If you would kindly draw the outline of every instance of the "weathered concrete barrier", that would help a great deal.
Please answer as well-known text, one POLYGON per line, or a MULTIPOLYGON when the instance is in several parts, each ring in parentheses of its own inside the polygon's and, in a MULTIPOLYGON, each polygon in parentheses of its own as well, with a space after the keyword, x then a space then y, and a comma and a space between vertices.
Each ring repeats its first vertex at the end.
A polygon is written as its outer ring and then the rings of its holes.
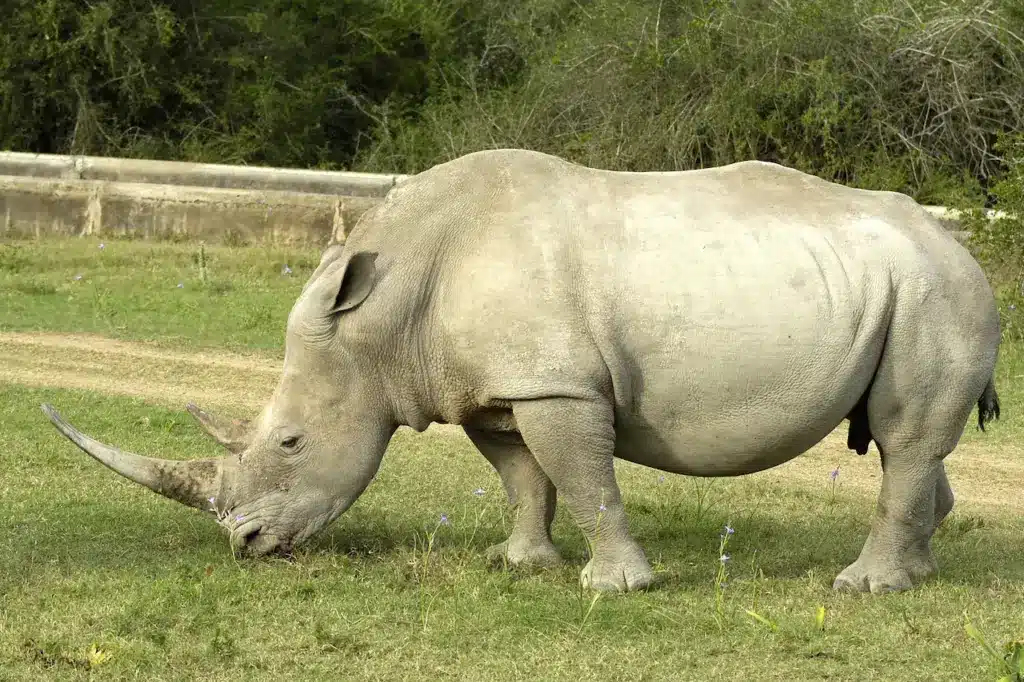
POLYGON ((959 220, 959 211, 941 206, 927 205, 922 207, 934 216, 948 230, 962 243, 966 241, 970 236, 970 232, 963 229, 959 220))
MULTIPOLYGON (((962 211, 941 206, 924 206, 924 208, 934 216, 961 241, 964 241, 970 237, 971 231, 962 229, 961 216, 962 211)), ((1009 214, 1003 211, 989 209, 985 211, 985 216, 990 223, 998 220, 1011 219, 1017 219, 1017 215, 1009 214)))
POLYGON ((0 175, 63 179, 95 180, 255 190, 271 190, 382 198, 399 181, 408 176, 397 174, 382 174, 209 164, 120 158, 36 154, 13 152, 0 152, 0 175))
POLYGON ((23 237, 103 235, 169 240, 205 240, 209 242, 240 245, 266 242, 323 246, 332 241, 343 241, 362 213, 381 200, 375 197, 341 196, 332 194, 267 190, 246 190, 161 184, 114 182, 38 177, 0 176, 0 237, 23 237))

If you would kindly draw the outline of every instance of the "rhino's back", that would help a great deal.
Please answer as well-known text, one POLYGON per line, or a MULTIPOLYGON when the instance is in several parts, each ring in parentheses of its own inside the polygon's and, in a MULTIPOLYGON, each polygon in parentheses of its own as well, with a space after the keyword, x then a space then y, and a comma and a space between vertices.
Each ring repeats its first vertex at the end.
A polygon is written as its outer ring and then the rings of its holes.
POLYGON ((507 239, 510 232, 556 242, 571 239, 603 246, 609 239, 630 242, 630 247, 647 240, 667 239, 670 243, 657 245, 665 251, 684 244, 676 240, 682 230, 719 231, 726 240, 729 232, 807 227, 835 231, 837 240, 849 239, 848 248, 855 248, 864 231, 901 233, 912 241, 937 242, 945 249, 964 250, 919 206, 904 194, 856 189, 832 183, 794 169, 767 162, 745 161, 707 169, 659 172, 624 172, 589 168, 545 153, 516 149, 496 149, 467 154, 403 180, 357 226, 351 238, 390 242, 394 251, 421 254, 423 244, 507 239))

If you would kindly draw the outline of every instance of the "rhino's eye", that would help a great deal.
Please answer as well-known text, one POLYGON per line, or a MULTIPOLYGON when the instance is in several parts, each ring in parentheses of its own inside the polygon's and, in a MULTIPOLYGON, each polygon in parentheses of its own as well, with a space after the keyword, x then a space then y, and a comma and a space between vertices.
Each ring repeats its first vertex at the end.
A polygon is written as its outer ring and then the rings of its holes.
POLYGON ((283 449, 289 450, 294 449, 297 445, 299 441, 299 437, 294 436, 283 439, 280 444, 283 449))

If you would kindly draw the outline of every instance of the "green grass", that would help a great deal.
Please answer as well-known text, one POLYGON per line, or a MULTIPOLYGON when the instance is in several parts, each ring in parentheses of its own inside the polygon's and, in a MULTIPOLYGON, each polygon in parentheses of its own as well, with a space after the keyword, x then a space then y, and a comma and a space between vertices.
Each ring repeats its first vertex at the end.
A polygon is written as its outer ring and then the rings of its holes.
POLYGON ((779 486, 756 476, 702 483, 629 465, 619 467, 633 530, 659 572, 659 587, 647 593, 601 597, 588 613, 591 598, 576 589, 584 549, 580 536, 561 509, 554 534, 570 562, 564 569, 538 572, 491 569, 481 555, 486 546, 504 539, 510 518, 490 466, 461 438, 401 433, 393 443, 377 479, 355 506, 324 534, 299 550, 293 560, 235 560, 219 527, 199 514, 130 484, 82 454, 50 427, 37 405, 51 400, 82 428, 117 444, 156 456, 180 458, 212 455, 216 450, 183 413, 83 392, 35 390, 6 386, 0 399, 0 499, 0 679, 85 679, 90 646, 110 656, 92 672, 99 679, 354 679, 456 678, 465 679, 906 679, 955 680, 996 679, 984 651, 963 632, 967 616, 995 643, 1023 635, 1024 553, 1022 519, 953 515, 933 542, 943 574, 914 592, 882 597, 834 595, 829 582, 861 550, 874 500, 829 489, 825 462, 820 487, 779 486), (734 527, 721 629, 716 621, 714 588, 720 530, 727 521, 734 527), (744 613, 750 609, 775 623, 775 631, 744 613), (431 555, 423 555, 425 534, 436 530, 431 555), (823 632, 814 623, 818 606, 827 609, 823 632), (443 512, 452 525, 438 525, 443 512))
MULTIPOLYGON (((569 563, 554 571, 511 571, 488 566, 482 552, 509 532, 511 517, 493 469, 461 438, 400 432, 376 480, 346 516, 297 552, 293 561, 236 559, 213 521, 129 483, 86 457, 51 427, 37 406, 52 401, 74 424, 104 440, 146 454, 180 459, 217 453, 186 413, 88 392, 34 389, 0 384, 0 680, 145 679, 149 680, 506 679, 556 680, 769 679, 996 680, 998 672, 983 648, 964 632, 967 617, 995 644, 1024 637, 1024 514, 955 510, 933 542, 942 575, 912 592, 884 597, 837 595, 829 589, 833 577, 857 556, 866 536, 877 493, 857 492, 840 484, 833 496, 827 473, 836 463, 819 455, 820 483, 800 484, 760 474, 708 482, 617 464, 632 529, 659 573, 658 587, 648 592, 593 599, 576 588, 585 546, 561 507, 553 531, 569 563), (734 527, 721 615, 716 610, 719 533, 727 522, 734 527), (824 630, 814 621, 818 607, 825 607, 824 630), (771 622, 767 626, 746 613, 749 609, 771 622), (430 553, 423 551, 429 533, 435 533, 430 553)), ((200 281, 195 244, 153 244, 75 239, 0 246, 0 329, 94 332, 186 348, 213 347, 281 351, 285 315, 319 256, 315 251, 208 248, 208 284, 200 281), (286 261, 294 274, 280 274, 286 261)), ((984 435, 969 426, 964 443, 995 449, 1020 443, 1024 350, 1006 344, 997 373, 1005 417, 984 435)))
POLYGON ((305 281, 319 263, 319 249, 206 247, 207 277, 204 283, 199 265, 199 245, 86 238, 0 242, 0 330, 29 331, 90 332, 121 339, 152 340, 177 348, 214 347, 232 349, 248 348, 282 352, 286 316, 305 281), (285 265, 292 269, 291 274, 282 274, 285 265))

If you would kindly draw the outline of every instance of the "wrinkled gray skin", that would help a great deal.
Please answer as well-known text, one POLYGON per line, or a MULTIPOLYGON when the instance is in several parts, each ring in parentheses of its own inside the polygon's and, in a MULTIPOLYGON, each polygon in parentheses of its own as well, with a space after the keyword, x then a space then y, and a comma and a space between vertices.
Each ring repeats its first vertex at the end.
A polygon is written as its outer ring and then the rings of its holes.
POLYGON ((864 453, 872 439, 881 453, 883 477, 878 507, 862 552, 835 580, 836 589, 877 592, 907 588, 936 571, 929 540, 954 503, 942 460, 953 450, 976 403, 981 424, 999 414, 992 378, 1001 331, 992 292, 976 261, 920 207, 905 195, 851 189, 769 163, 747 162, 708 170, 641 174, 598 171, 525 150, 478 152, 432 168, 398 185, 382 203, 364 215, 345 245, 330 248, 289 314, 283 375, 271 400, 252 424, 223 419, 189 406, 204 428, 233 452, 222 459, 185 463, 150 460, 104 446, 76 432, 45 406, 57 426, 84 449, 126 476, 192 506, 208 509, 211 496, 234 544, 258 554, 291 547, 323 528, 351 505, 375 475, 390 437, 400 424, 423 430, 432 422, 459 424, 500 475, 519 518, 508 540, 490 551, 515 563, 553 564, 561 559, 549 536, 557 490, 592 546, 581 580, 597 590, 641 588, 652 581, 651 567, 631 533, 612 466, 615 456, 667 472, 696 476, 736 476, 770 468, 802 454, 849 418, 851 448, 864 453))

